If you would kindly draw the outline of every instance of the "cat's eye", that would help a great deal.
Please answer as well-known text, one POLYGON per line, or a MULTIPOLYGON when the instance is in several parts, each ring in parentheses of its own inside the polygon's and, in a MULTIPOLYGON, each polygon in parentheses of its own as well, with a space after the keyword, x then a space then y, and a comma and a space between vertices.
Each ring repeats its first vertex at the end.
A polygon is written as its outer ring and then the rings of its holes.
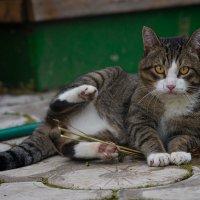
POLYGON ((161 66, 155 66, 154 68, 156 73, 160 74, 164 74, 165 73, 165 69, 161 66))
POLYGON ((179 71, 180 75, 185 75, 189 73, 190 69, 190 68, 186 66, 182 66, 184 67, 181 67, 179 71))

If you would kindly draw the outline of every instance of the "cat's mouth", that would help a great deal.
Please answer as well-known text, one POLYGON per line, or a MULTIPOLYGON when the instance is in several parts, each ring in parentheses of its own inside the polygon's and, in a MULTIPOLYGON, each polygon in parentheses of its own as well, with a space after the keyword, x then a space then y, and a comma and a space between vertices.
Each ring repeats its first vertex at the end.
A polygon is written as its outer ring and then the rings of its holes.
POLYGON ((159 94, 156 94, 159 96, 163 98, 168 98, 171 97, 169 98, 181 96, 184 94, 182 92, 176 91, 167 91, 163 92, 159 92, 159 94))
POLYGON ((169 95, 177 95, 179 94, 175 91, 170 91, 166 93, 169 95))
POLYGON ((176 91, 158 91, 158 94, 161 95, 177 95, 182 94, 180 92, 176 91))
POLYGON ((170 90, 164 89, 162 90, 155 90, 155 93, 159 94, 157 95, 162 95, 167 96, 165 95, 170 96, 175 96, 182 95, 186 92, 184 90, 180 89, 170 90))

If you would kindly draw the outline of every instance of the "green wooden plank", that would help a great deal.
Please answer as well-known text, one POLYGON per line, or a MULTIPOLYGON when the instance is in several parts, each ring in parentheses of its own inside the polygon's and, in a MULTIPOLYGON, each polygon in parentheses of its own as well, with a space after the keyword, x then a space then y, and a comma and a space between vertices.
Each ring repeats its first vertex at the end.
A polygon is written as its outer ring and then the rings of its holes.
POLYGON ((199 19, 200 17, 200 6, 192 6, 188 7, 165 9, 150 11, 92 17, 49 22, 26 24, 20 27, 18 26, 13 27, 13 33, 10 27, 0 27, 0 34, 1 36, 0 45, 6 48, 0 48, 1 57, 0 65, 4 73, 0 73, 0 80, 12 84, 16 84, 19 82, 29 83, 32 79, 37 90, 44 90, 59 87, 72 80, 84 73, 94 70, 109 66, 119 65, 129 72, 136 72, 139 61, 142 55, 142 43, 141 32, 143 25, 152 27, 160 36, 172 36, 182 34, 190 34, 196 29, 200 27, 199 19))

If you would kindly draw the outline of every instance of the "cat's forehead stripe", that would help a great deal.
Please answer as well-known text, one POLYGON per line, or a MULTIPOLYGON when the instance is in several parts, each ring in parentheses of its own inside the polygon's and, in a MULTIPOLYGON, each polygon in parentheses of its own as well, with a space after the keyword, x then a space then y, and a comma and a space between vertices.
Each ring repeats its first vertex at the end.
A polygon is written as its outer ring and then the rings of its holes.
POLYGON ((177 66, 177 62, 176 64, 175 60, 173 60, 171 66, 168 71, 168 76, 169 76, 173 77, 177 75, 177 70, 178 72, 177 66))

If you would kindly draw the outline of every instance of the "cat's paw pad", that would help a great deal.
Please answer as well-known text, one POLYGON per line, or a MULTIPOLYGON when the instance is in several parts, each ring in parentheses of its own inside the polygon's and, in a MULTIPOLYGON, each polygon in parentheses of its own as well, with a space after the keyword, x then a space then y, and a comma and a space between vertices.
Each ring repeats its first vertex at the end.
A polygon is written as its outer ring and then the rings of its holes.
POLYGON ((99 153, 102 160, 112 160, 118 157, 118 149, 116 145, 114 144, 108 144, 110 145, 104 144, 100 144, 98 149, 98 153, 99 153))
POLYGON ((149 166, 154 167, 159 167, 166 166, 170 164, 170 155, 167 153, 151 153, 147 158, 147 162, 149 166))
POLYGON ((192 158, 191 159, 191 154, 186 152, 181 152, 181 151, 179 152, 172 152, 170 156, 170 160, 172 164, 174 164, 179 165, 184 163, 188 163, 190 162, 192 158))
POLYGON ((58 96, 54 103, 56 102, 62 105, 58 106, 61 107, 65 107, 65 103, 67 107, 68 103, 79 103, 85 101, 90 101, 94 99, 98 94, 98 91, 96 87, 89 85, 82 85, 68 90, 64 92, 58 96), (66 101, 68 102, 65 102, 66 101))
POLYGON ((79 91, 79 95, 78 96, 85 101, 91 101, 97 97, 98 93, 98 91, 96 87, 89 85, 85 85, 79 89, 82 89, 79 91))

